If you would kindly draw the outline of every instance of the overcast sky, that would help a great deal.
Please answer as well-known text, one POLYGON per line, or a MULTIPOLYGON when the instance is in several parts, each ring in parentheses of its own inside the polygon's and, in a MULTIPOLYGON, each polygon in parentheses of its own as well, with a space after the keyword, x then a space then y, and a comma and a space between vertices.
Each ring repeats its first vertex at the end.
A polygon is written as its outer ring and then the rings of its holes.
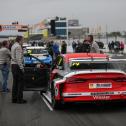
POLYGON ((39 22, 44 19, 49 17, 60 16, 77 19, 79 19, 80 23, 84 26, 95 27, 97 27, 97 25, 101 25, 104 29, 107 24, 108 30, 126 30, 126 13, 125 15, 126 9, 126 0, 0 0, 0 24, 9 24, 14 21, 18 21, 24 24, 34 24, 39 22))

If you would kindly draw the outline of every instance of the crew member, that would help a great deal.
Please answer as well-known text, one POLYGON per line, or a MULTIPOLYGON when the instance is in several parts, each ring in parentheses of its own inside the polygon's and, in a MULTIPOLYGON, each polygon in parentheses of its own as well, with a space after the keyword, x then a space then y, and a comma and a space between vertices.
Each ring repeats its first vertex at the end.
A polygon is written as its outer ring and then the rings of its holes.
POLYGON ((27 101, 23 99, 23 89, 24 85, 23 78, 24 73, 23 58, 23 49, 22 51, 23 37, 21 36, 17 36, 16 39, 16 41, 13 45, 11 49, 11 53, 12 61, 11 60, 12 68, 13 80, 12 95, 12 103, 17 103, 22 104, 27 102, 27 101))
POLYGON ((98 45, 95 41, 94 43, 93 36, 94 35, 88 35, 87 40, 87 41, 91 43, 91 45, 90 52, 93 53, 100 53, 100 50, 98 45))

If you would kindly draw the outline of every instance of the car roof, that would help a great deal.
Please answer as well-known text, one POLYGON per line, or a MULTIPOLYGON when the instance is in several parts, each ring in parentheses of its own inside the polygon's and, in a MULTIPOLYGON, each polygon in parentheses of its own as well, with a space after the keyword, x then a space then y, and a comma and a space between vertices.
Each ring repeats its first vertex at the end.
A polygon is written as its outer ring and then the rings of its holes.
POLYGON ((71 58, 72 59, 88 59, 86 58, 94 59, 98 59, 96 58, 103 59, 107 59, 108 57, 109 56, 105 54, 91 53, 71 53, 67 54, 63 54, 62 56, 64 57, 65 61, 65 62, 69 62, 71 58))
POLYGON ((38 46, 33 46, 29 47, 26 47, 26 49, 46 49, 46 47, 38 46))

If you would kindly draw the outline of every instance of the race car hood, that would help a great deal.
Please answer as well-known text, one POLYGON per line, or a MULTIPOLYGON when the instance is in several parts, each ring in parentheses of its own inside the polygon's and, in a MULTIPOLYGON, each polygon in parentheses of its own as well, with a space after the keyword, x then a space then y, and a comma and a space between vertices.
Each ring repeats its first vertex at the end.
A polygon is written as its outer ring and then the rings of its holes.
POLYGON ((43 59, 47 58, 48 54, 32 54, 33 56, 39 58, 39 59, 43 59))

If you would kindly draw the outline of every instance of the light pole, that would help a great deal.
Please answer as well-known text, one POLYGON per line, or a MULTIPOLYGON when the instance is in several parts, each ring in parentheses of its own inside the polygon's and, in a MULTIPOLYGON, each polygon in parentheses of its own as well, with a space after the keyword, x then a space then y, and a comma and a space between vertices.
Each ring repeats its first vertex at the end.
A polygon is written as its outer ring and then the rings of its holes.
POLYGON ((29 25, 28 23, 28 40, 26 41, 29 41, 30 34, 30 30, 29 25))
POLYGON ((106 24, 106 42, 108 45, 108 26, 106 24))
MULTIPOLYGON (((66 31, 67 39, 67 43, 69 40, 69 29, 68 26, 69 28, 68 23, 68 19, 66 19, 66 31)), ((69 44, 70 43, 68 43, 68 44, 69 44)))

